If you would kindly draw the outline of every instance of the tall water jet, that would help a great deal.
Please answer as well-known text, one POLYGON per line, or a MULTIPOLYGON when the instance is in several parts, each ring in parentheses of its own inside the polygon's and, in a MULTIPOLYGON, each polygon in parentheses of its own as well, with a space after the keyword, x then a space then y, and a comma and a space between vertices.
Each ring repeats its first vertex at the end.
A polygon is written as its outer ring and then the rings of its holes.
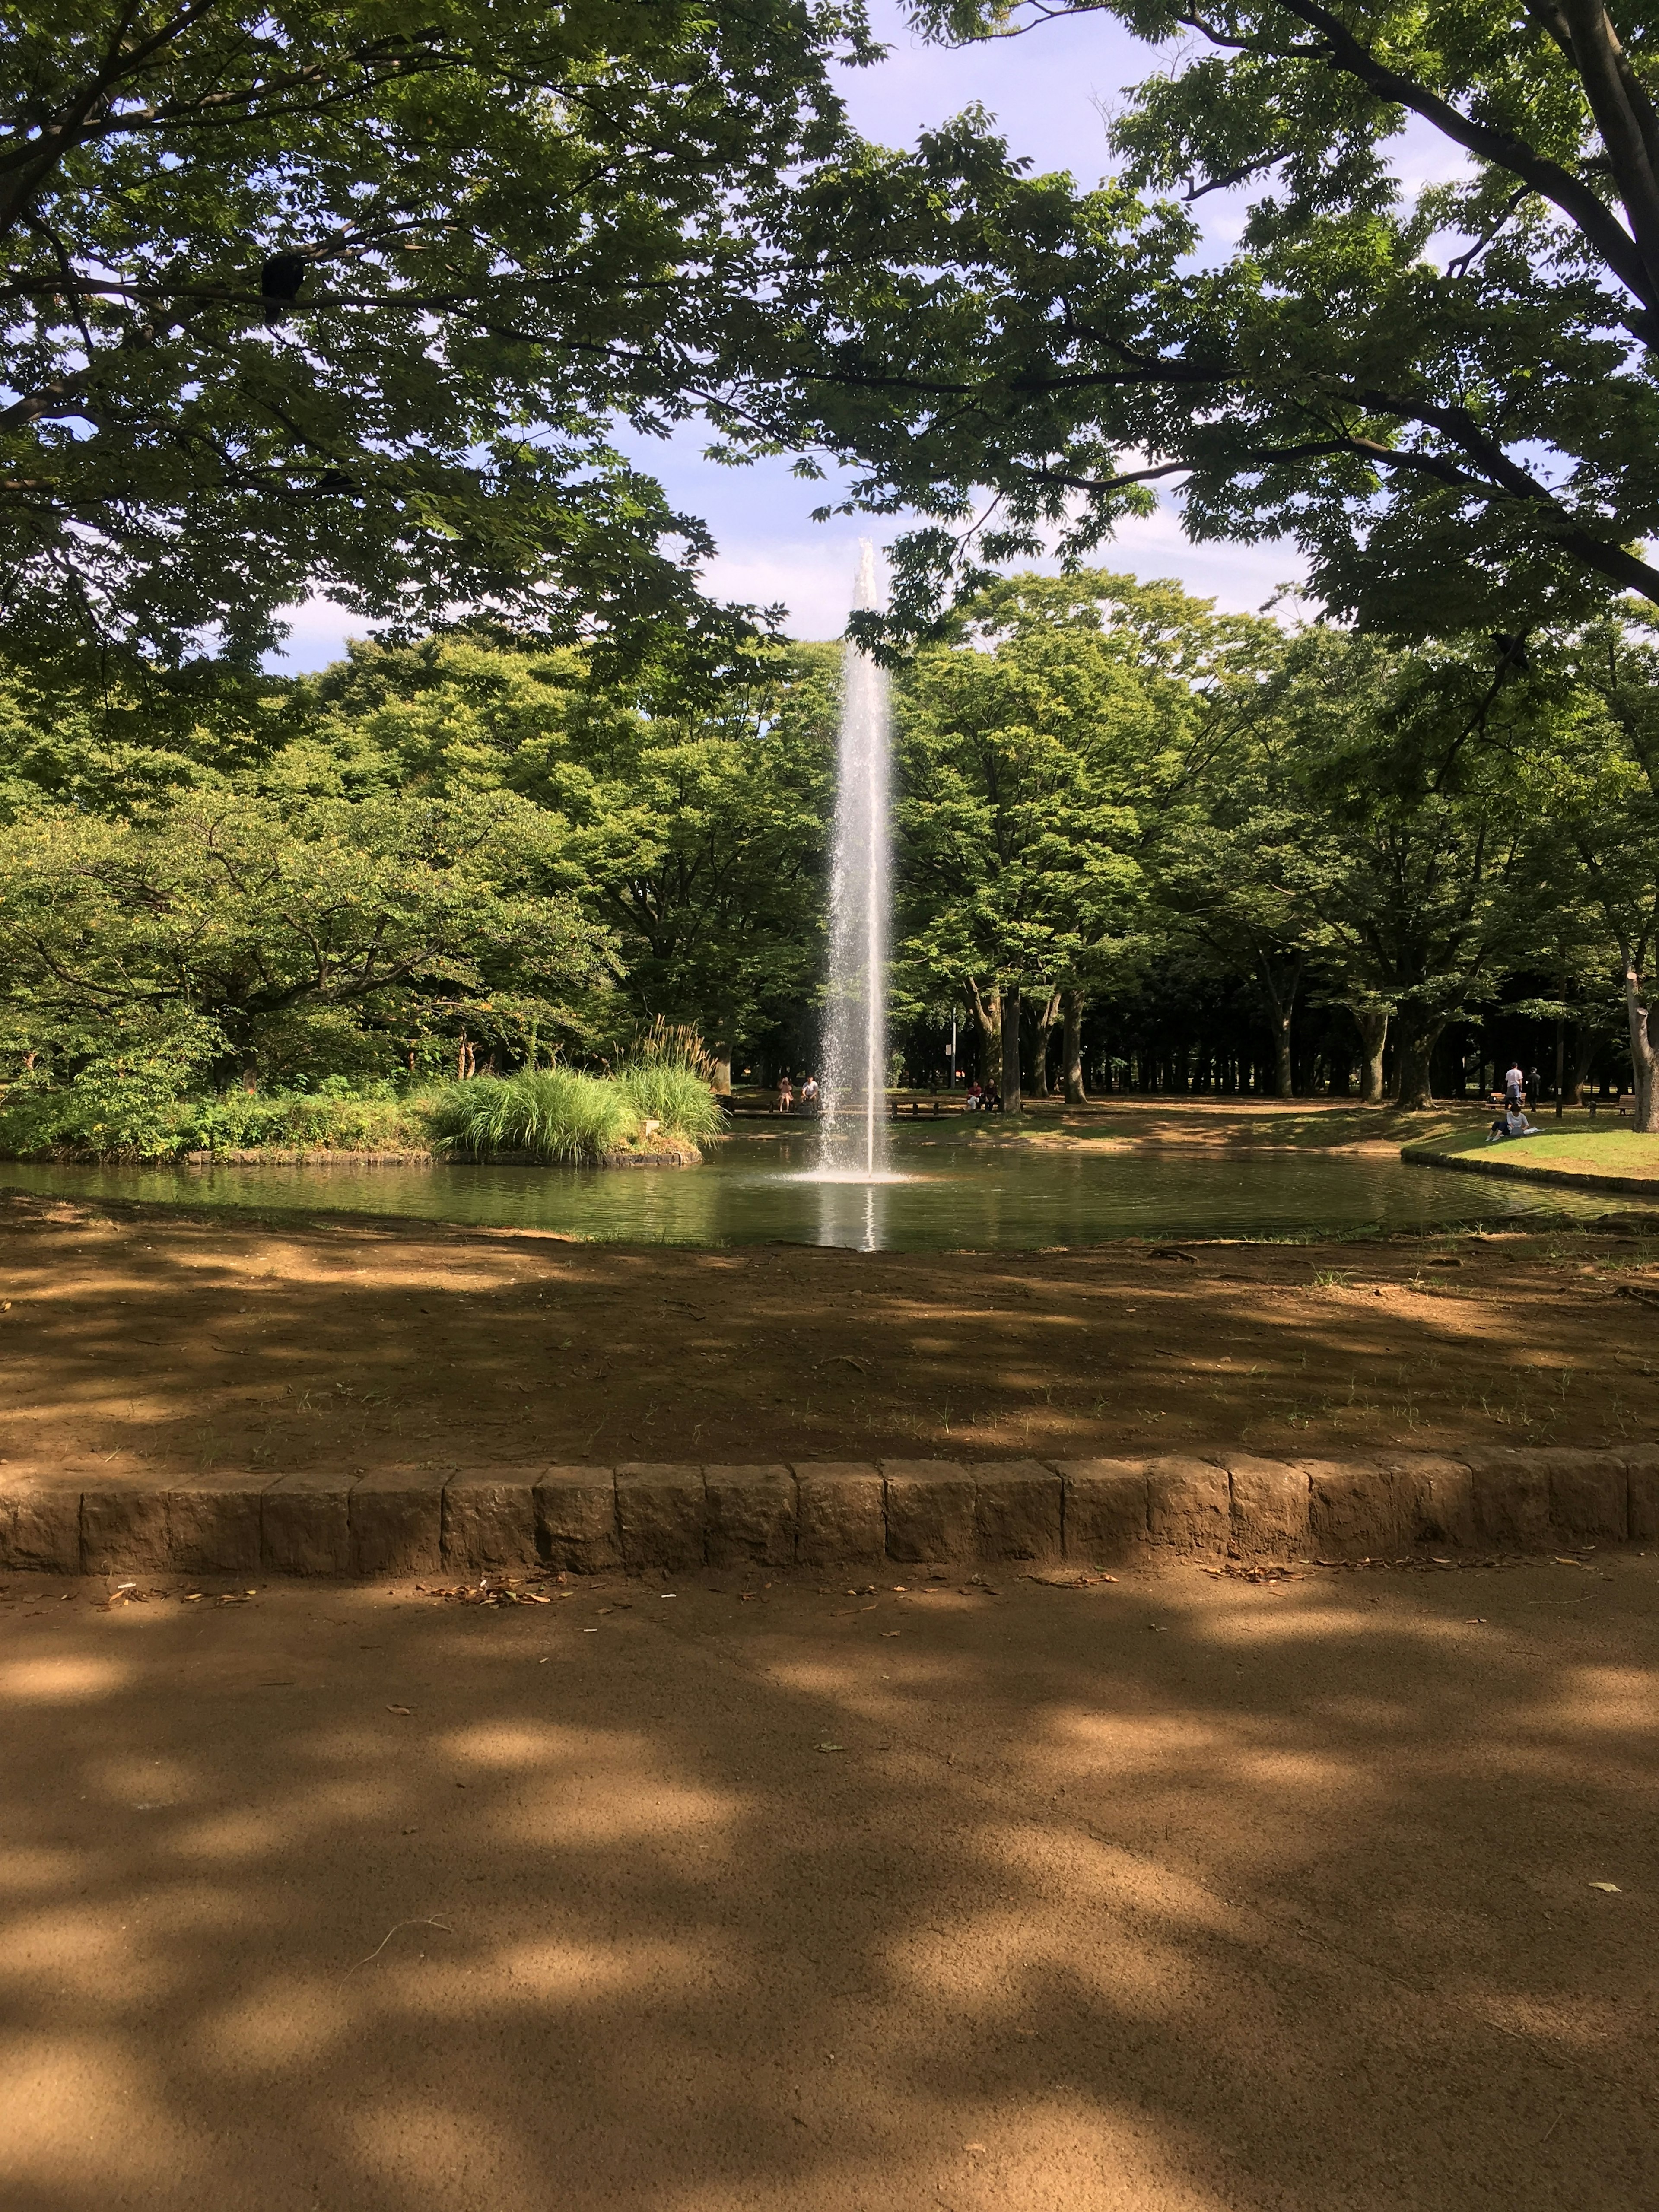
MULTIPOLYGON (((886 1170, 886 975, 890 898, 890 725, 886 671, 851 644, 845 655, 839 738, 829 973, 824 1035, 820 1172, 853 1179, 881 1177, 886 1170)), ((864 543, 854 602, 859 610, 873 610, 880 604, 873 549, 864 543)))

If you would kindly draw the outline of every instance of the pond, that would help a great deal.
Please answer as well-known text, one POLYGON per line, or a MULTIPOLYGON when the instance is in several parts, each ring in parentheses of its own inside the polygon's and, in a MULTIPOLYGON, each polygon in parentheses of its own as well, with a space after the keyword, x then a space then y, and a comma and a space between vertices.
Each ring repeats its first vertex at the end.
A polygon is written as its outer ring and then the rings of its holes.
POLYGON ((697 1170, 592 1170, 489 1165, 151 1168, 0 1164, 0 1185, 43 1194, 293 1213, 347 1212, 553 1231, 592 1241, 719 1245, 781 1241, 880 1249, 1024 1249, 1085 1245, 1124 1237, 1285 1237, 1447 1226, 1539 1213, 1590 1217, 1607 1208, 1595 1194, 1429 1171, 1385 1156, 1139 1148, 1021 1140, 960 1125, 892 1130, 895 1180, 875 1187, 809 1180, 817 1147, 811 1133, 743 1132, 729 1139, 697 1170))

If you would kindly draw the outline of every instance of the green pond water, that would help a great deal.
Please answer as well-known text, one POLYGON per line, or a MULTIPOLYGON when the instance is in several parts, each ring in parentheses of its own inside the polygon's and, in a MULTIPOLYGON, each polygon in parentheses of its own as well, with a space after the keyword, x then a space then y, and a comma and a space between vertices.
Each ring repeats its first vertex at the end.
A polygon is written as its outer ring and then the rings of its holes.
POLYGON ((894 1127, 891 1165, 902 1179, 872 1186, 812 1181, 814 1134, 743 1132, 726 1140, 700 1169, 599 1170, 495 1166, 130 1168, 0 1164, 0 1185, 44 1194, 302 1214, 356 1213, 550 1231, 593 1241, 712 1245, 781 1241, 877 1249, 1011 1249, 1084 1245, 1125 1237, 1283 1237, 1447 1226, 1540 1213, 1589 1217, 1607 1209, 1596 1195, 1433 1171, 1394 1160, 1269 1151, 1227 1154, 1034 1144, 959 1125, 938 1129, 894 1127))

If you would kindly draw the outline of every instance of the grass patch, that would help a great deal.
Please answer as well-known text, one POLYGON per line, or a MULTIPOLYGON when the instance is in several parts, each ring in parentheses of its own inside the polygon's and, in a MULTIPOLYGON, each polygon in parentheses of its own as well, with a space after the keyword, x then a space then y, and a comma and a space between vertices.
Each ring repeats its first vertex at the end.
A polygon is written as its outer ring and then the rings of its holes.
POLYGON ((595 1076, 561 1068, 451 1084, 423 1103, 434 1151, 477 1156, 494 1152, 520 1152, 548 1164, 585 1164, 629 1150, 696 1158, 700 1146, 714 1139, 724 1127, 721 1109, 706 1082, 693 1067, 675 1060, 646 1060, 629 1065, 615 1076, 595 1076))
POLYGON ((1659 1135, 1638 1133, 1627 1128, 1586 1127, 1486 1146, 1484 1132, 1423 1147, 1426 1150, 1486 1160, 1494 1165, 1522 1166, 1545 1178, 1551 1174, 1594 1174, 1659 1182, 1659 1135))
POLYGON ((481 1077, 448 1085, 426 1103, 434 1151, 477 1155, 502 1152, 524 1152, 537 1160, 565 1164, 594 1161, 623 1147, 639 1128, 639 1118, 613 1081, 556 1067, 503 1078, 481 1077))

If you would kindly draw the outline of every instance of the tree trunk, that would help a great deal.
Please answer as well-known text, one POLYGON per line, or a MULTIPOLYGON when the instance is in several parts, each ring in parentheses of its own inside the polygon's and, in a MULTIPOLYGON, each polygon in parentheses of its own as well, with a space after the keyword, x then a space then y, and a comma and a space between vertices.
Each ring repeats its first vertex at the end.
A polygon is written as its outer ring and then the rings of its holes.
POLYGON ((1649 1005, 1645 982, 1635 957, 1626 956, 1625 978, 1626 1005, 1631 1041, 1634 1093, 1632 1126, 1634 1131, 1659 1134, 1659 1042, 1652 1025, 1655 1009, 1649 1005))
POLYGON ((1082 992, 1072 988, 1062 994, 1063 1038, 1062 1055, 1066 1103, 1079 1106, 1087 1102, 1081 1056, 1080 1030, 1084 1000, 1082 992))
POLYGON ((1021 987, 1016 981, 1003 987, 1001 1014, 1002 1036, 1000 1097, 1004 1112, 1019 1113, 1022 1109, 1020 1082, 1020 1051, 1021 987))
POLYGON ((1048 1048, 1051 1031, 1060 1015, 1060 994, 1055 991, 1050 993, 1035 1024, 1030 1056, 1031 1086, 1035 1096, 1047 1099, 1052 1093, 1048 1066, 1048 1048))
POLYGON ((1294 1094, 1291 1039, 1292 1019, 1303 971, 1303 957, 1298 954, 1284 972, 1276 975, 1271 958, 1259 953, 1257 961, 1258 980, 1269 1012, 1274 1048, 1274 1091, 1279 1098, 1291 1098, 1294 1094))
POLYGON ((1366 1105, 1382 1105, 1383 1099, 1383 1059, 1390 1018, 1389 1011, 1350 1006, 1361 1040, 1363 1057, 1360 1101, 1366 1105))
POLYGON ((718 1044, 714 1047, 714 1066, 710 1087, 717 1096, 729 1097, 732 1093, 732 1048, 726 1044, 718 1044))
POLYGON ((1000 1087, 1002 1025, 1001 994, 994 985, 988 995, 982 997, 976 981, 970 976, 967 986, 976 1024, 978 1042, 977 1074, 981 1088, 1000 1087))
POLYGON ((1444 1027, 1443 1021, 1430 1020, 1406 1027, 1403 1036, 1396 1030, 1396 1081, 1395 1106, 1401 1111, 1423 1111, 1433 1104, 1431 1070, 1433 1050, 1444 1027))

